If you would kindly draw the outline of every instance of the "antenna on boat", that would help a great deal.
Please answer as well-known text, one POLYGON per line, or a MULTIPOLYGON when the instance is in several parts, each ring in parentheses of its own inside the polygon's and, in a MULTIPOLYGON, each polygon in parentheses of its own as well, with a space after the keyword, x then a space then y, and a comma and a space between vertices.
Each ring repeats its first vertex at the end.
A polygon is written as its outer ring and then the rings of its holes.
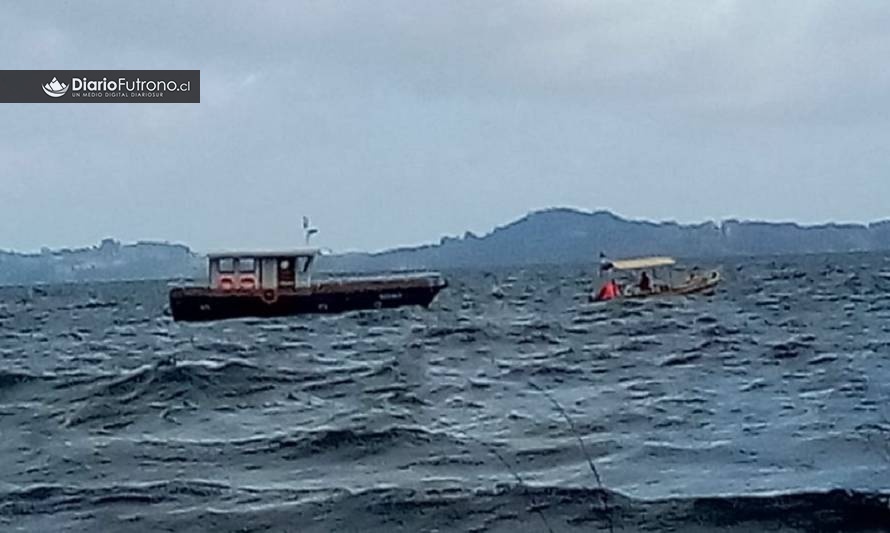
POLYGON ((319 230, 310 226, 310 222, 308 216, 302 216, 302 226, 304 231, 305 239, 305 243, 308 247, 310 240, 311 236, 319 232, 319 230))

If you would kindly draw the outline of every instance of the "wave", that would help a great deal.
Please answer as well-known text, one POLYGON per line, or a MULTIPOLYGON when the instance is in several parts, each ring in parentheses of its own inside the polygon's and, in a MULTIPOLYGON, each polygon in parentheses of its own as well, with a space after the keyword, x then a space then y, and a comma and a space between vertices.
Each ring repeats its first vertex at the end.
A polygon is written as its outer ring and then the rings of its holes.
POLYGON ((39 514, 53 514, 73 510, 83 510, 117 504, 151 505, 167 500, 181 500, 187 498, 197 498, 216 497, 228 489, 227 485, 206 481, 184 480, 176 480, 162 482, 139 484, 90 487, 55 485, 46 484, 29 486, 0 493, 0 516, 9 516, 39 514))
POLYGON ((305 431, 273 439, 268 442, 267 450, 271 449, 283 453, 283 458, 292 459, 337 452, 346 452, 354 456, 366 456, 394 450, 399 447, 425 447, 436 441, 440 444, 452 445, 461 443, 445 434, 430 431, 419 427, 394 425, 380 429, 358 428, 330 428, 305 431))
POLYGON ((443 339, 456 338, 462 342, 475 342, 479 337, 490 340, 493 336, 490 328, 484 328, 478 325, 466 324, 465 325, 449 326, 436 326, 428 328, 425 333, 426 337, 432 339, 443 339))
POLYGON ((286 461, 293 466, 294 462, 305 460, 307 465, 329 460, 335 461, 358 460, 374 456, 380 459, 385 455, 405 457, 409 454, 427 458, 439 454, 468 448, 466 442, 445 432, 428 430, 418 426, 392 424, 381 428, 364 426, 342 427, 326 427, 231 440, 144 440, 134 441, 142 460, 160 463, 176 462, 181 463, 186 449, 189 460, 203 464, 225 463, 240 464, 246 461, 266 464, 270 461, 286 461))
POLYGON ((543 531, 767 531, 791 532, 884 531, 890 522, 889 494, 846 490, 808 491, 755 495, 730 495, 639 500, 617 492, 595 488, 501 484, 486 488, 466 488, 457 480, 432 480, 420 488, 380 487, 357 491, 338 488, 311 490, 231 486, 207 481, 181 481, 87 488, 46 485, 0 493, 0 516, 9 517, 53 513, 57 522, 68 513, 79 512, 92 517, 103 517, 104 525, 118 531, 170 530, 183 531, 204 531, 217 528, 241 531, 285 531, 300 522, 300 531, 318 532, 336 530, 393 531, 427 531, 433 523, 438 531, 538 532, 543 531), (160 505, 172 501, 190 504, 177 512, 160 512, 160 505))
POLYGON ((22 372, 7 370, 0 370, 0 392, 12 389, 20 385, 26 384, 40 379, 40 377, 35 375, 22 372))
POLYGON ((87 422, 117 423, 113 419, 130 417, 149 408, 150 404, 175 401, 211 403, 245 397, 272 389, 277 384, 305 381, 307 377, 305 373, 287 369, 262 368, 243 360, 180 362, 165 360, 152 365, 145 365, 133 371, 120 375, 97 377, 85 393, 71 401, 74 408, 66 420, 66 425, 74 426, 87 422))

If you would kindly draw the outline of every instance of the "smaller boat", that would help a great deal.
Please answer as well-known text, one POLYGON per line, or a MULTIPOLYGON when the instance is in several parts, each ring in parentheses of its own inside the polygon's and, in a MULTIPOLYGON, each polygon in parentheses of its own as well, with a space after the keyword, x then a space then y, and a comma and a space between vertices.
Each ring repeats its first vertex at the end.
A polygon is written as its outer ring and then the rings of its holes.
POLYGON ((448 284, 438 272, 400 273, 374 276, 334 277, 312 280, 311 267, 320 250, 307 249, 284 252, 232 252, 209 255, 209 284, 205 286, 176 287, 171 290, 169 297, 172 316, 175 321, 206 321, 246 317, 274 317, 316 313, 335 313, 353 310, 389 308, 412 305, 429 306, 438 293, 448 284))
POLYGON ((721 276, 718 270, 700 271, 697 268, 687 272, 679 272, 674 267, 676 263, 675 259, 668 257, 643 257, 638 258, 610 261, 602 260, 599 273, 605 279, 597 293, 590 295, 590 301, 606 301, 625 298, 647 298, 660 296, 683 295, 701 293, 712 293, 721 280, 721 276))

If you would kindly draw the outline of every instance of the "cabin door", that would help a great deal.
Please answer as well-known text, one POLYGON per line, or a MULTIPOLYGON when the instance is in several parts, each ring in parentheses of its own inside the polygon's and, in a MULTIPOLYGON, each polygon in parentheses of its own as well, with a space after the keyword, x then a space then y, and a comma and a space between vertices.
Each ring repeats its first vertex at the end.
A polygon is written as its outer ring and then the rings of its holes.
POLYGON ((277 267, 278 259, 270 258, 263 258, 261 265, 261 287, 264 289, 277 289, 278 285, 277 267))

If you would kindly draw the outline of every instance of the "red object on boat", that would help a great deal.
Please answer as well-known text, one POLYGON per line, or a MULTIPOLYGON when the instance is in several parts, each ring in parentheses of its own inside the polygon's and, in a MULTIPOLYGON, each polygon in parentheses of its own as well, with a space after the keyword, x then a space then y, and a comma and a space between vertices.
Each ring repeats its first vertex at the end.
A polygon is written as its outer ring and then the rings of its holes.
POLYGON ((596 296, 594 301, 606 301, 614 299, 618 297, 620 293, 617 284, 614 280, 610 280, 603 285, 596 296))

